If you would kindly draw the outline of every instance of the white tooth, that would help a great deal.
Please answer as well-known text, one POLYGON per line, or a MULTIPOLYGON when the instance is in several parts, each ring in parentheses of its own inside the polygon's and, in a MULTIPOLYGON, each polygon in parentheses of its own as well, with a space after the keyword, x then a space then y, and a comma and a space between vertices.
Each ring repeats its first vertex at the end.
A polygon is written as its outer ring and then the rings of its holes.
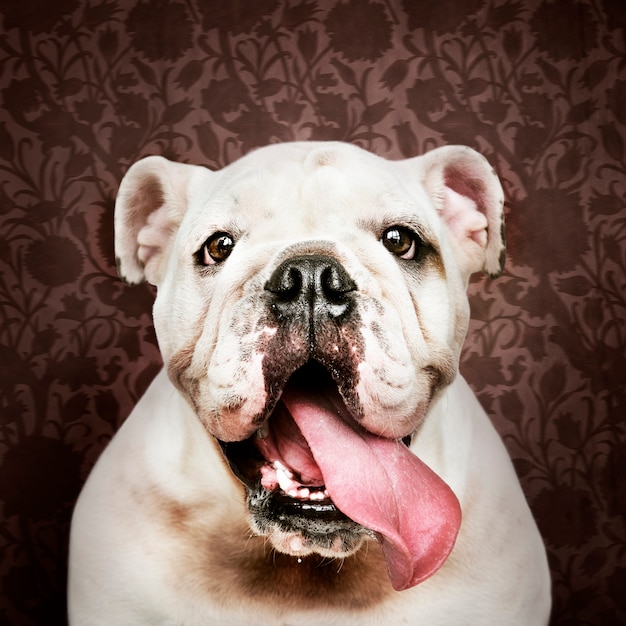
POLYGON ((310 490, 307 488, 303 487, 298 490, 298 497, 302 499, 309 499, 310 495, 310 490))
POLYGON ((276 471, 276 478, 281 489, 287 493, 291 495, 289 491, 295 491, 292 478, 282 469, 278 468, 276 471))
POLYGON ((287 494, 288 495, 293 498, 298 498, 298 490, 294 488, 286 492, 287 494))
POLYGON ((314 501, 320 501, 324 499, 325 497, 322 491, 314 491, 310 493, 310 499, 314 501))
POLYGON ((291 471, 278 460, 273 461, 273 467, 276 469, 277 473, 281 473, 286 477, 292 479, 294 475, 291 471))

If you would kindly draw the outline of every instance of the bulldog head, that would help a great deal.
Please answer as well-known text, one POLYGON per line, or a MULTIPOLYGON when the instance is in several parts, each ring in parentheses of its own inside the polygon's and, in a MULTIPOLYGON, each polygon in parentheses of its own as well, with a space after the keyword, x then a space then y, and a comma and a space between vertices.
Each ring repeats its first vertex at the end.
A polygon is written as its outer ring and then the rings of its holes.
POLYGON ((291 143, 261 148, 218 172, 150 156, 133 165, 121 183, 116 210, 116 247, 121 275, 131 284, 146 279, 158 287, 153 319, 169 377, 188 400, 207 431, 219 442, 233 471, 246 487, 252 529, 269 537, 276 549, 295 555, 345 556, 357 550, 367 535, 380 540, 395 589, 407 588, 429 576, 442 564, 452 548, 461 522, 458 501, 445 483, 409 451, 410 438, 427 415, 431 402, 455 377, 468 319, 466 285, 472 272, 500 273, 503 260, 503 194, 497 177, 485 159, 468 147, 442 147, 417 158, 392 162, 342 143, 291 143))

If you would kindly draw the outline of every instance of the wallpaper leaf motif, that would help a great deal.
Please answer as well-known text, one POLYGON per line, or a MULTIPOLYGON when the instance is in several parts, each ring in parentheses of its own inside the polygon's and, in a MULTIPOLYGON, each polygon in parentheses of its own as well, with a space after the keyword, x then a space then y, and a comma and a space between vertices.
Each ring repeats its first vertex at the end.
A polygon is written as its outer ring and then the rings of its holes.
POLYGON ((498 281, 476 278, 470 288, 473 317, 461 368, 502 433, 548 546, 554 581, 554 624, 610 625, 624 623, 626 479, 626 208, 626 7, 620 0, 317 0, 258 0, 251 4, 224 0, 164 0, 157 11, 149 0, 105 0, 97 4, 66 0, 8 0, 0 5, 0 216, 2 232, 0 243, 0 590, 0 623, 64 623, 65 552, 71 506, 90 467, 161 365, 150 316, 154 293, 147 285, 125 286, 116 275, 111 218, 117 186, 128 166, 143 155, 156 154, 217 168, 264 143, 297 139, 341 139, 393 158, 409 157, 444 143, 466 143, 485 154, 503 179, 507 201, 508 265, 498 281))

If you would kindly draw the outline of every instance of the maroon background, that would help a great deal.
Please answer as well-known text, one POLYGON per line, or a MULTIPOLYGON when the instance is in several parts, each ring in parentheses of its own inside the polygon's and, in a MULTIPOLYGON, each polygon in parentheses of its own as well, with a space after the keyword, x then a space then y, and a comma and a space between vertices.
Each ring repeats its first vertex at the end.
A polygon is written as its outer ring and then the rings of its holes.
POLYGON ((500 173, 507 195, 509 258, 505 275, 494 281, 479 277, 471 284, 472 322, 461 366, 505 439, 546 542, 554 580, 554 624, 626 624, 626 444, 624 414, 626 371, 626 156, 626 4, 621 0, 326 0, 165 0, 149 3, 145 0, 2 0, 0 48, 0 216, 0 499, 0 623, 63 623, 67 532, 73 502, 90 467, 160 366, 149 313, 153 294, 149 286, 126 287, 116 277, 112 239, 112 214, 117 185, 130 163, 149 153, 220 168, 257 145, 293 139, 342 139, 394 158, 413 155, 442 143, 465 143, 483 152, 500 173))

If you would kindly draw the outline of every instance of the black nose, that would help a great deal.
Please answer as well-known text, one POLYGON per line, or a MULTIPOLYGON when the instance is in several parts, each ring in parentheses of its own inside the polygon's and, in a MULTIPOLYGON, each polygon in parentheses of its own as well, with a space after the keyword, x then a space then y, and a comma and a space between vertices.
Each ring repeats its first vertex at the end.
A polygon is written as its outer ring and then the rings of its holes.
POLYGON ((339 262, 331 257, 322 255, 303 255, 290 258, 279 265, 265 285, 265 289, 270 295, 271 309, 279 320, 310 322, 316 323, 331 320, 341 321, 352 309, 352 301, 351 292, 356 291, 356 285, 339 262))

